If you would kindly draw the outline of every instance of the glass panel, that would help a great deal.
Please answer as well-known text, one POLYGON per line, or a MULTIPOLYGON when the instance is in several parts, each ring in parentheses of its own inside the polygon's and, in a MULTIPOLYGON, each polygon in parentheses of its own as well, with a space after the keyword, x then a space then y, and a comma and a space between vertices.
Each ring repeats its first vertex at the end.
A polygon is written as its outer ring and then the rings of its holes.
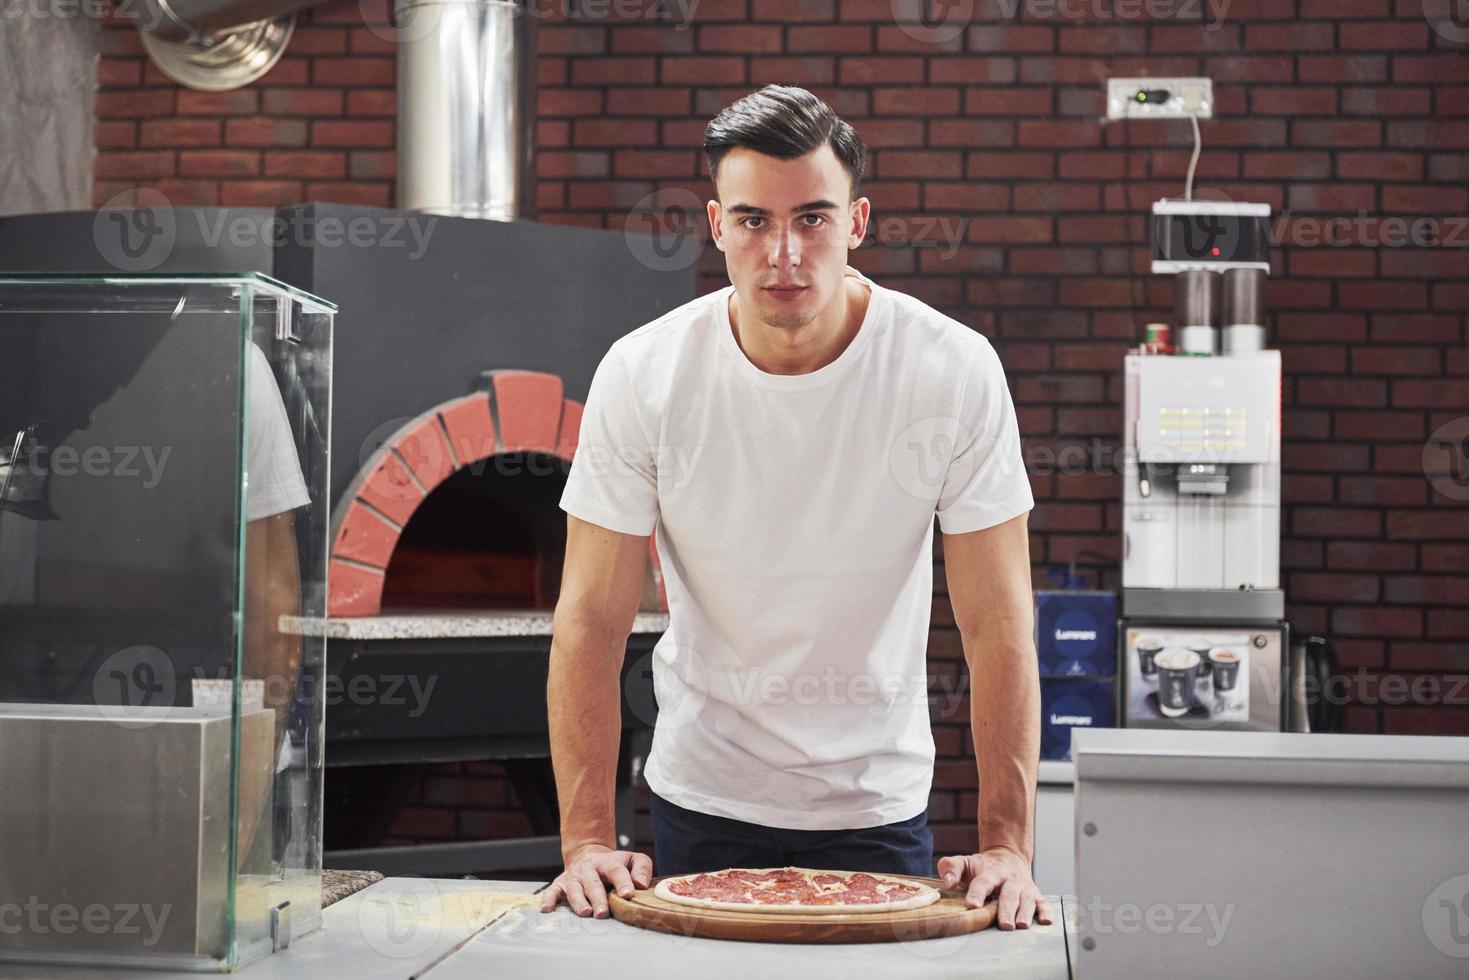
POLYGON ((0 930, 0 958, 159 964, 218 969, 271 952, 271 910, 288 902, 276 925, 298 935, 320 923, 320 703, 304 696, 324 657, 319 643, 280 632, 280 616, 324 616, 332 306, 260 277, 0 277, 0 785, 1 895, 34 895, 40 923, 91 920, 95 928, 0 930))

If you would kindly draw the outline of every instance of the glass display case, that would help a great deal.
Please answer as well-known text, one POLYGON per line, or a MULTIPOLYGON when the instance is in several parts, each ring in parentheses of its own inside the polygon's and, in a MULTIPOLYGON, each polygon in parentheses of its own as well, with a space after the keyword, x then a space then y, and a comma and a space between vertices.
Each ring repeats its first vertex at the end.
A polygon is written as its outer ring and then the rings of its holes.
POLYGON ((0 275, 0 916, 0 960, 93 963, 217 971, 237 968, 286 945, 320 924, 323 640, 282 628, 286 621, 325 616, 333 305, 259 274, 184 276, 0 275))

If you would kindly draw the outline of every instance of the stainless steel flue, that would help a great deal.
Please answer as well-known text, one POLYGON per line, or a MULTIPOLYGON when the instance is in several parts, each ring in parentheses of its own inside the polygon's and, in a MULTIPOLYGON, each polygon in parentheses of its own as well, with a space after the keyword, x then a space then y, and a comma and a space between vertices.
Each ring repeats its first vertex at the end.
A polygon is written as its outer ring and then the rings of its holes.
POLYGON ((535 116, 534 16, 523 4, 504 0, 398 0, 396 11, 400 40, 398 58, 398 207, 447 215, 507 220, 528 216, 534 145, 531 129, 535 116))

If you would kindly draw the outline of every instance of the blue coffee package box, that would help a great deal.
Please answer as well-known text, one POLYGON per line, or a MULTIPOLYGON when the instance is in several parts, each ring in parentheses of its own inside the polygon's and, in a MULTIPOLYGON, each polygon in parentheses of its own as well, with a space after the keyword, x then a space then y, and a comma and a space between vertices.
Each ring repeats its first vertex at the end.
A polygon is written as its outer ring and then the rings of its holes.
POLYGON ((1115 722, 1114 679, 1047 678, 1041 680, 1042 731, 1040 758, 1048 760, 1070 760, 1071 729, 1089 727, 1113 727, 1115 722))
POLYGON ((1036 643, 1041 677, 1113 677, 1116 673, 1116 595, 1111 591, 1057 590, 1035 592, 1036 643))

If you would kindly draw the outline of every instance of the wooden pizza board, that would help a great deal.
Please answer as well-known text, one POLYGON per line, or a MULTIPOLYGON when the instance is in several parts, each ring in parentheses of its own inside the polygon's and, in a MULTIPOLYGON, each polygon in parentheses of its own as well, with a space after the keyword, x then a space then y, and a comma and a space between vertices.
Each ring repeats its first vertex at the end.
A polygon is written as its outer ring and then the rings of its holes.
POLYGON ((655 878, 647 889, 636 889, 632 897, 625 899, 608 890, 609 912, 614 918, 631 925, 684 936, 746 941, 806 943, 863 943, 913 941, 972 933, 992 926, 998 912, 995 899, 980 908, 967 907, 964 888, 945 889, 938 878, 895 875, 889 876, 919 882, 940 890, 940 901, 922 908, 896 912, 781 914, 704 909, 669 902, 656 896, 653 889, 663 877, 655 878))

